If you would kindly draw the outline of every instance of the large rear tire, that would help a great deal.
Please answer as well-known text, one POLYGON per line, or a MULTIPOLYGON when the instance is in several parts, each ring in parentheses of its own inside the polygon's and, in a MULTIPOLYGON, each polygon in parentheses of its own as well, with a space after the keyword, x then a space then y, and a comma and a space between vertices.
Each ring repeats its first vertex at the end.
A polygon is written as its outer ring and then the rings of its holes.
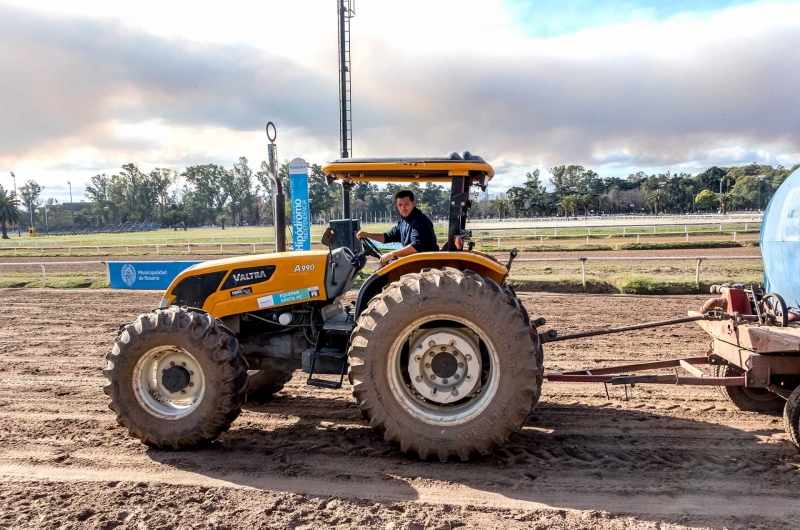
POLYGON ((423 460, 435 455, 443 461, 455 456, 465 461, 479 454, 487 454, 504 443, 523 426, 541 392, 541 348, 518 301, 494 282, 473 273, 447 268, 406 275, 373 298, 360 317, 351 338, 349 377, 358 406, 373 427, 403 452, 415 453, 423 460))
MULTIPOLYGON (((766 413, 773 413, 780 412, 784 409, 785 401, 782 397, 763 388, 752 388, 736 386, 717 386, 719 392, 739 409, 743 411, 748 411, 766 413)), ((739 367, 727 364, 714 365, 714 377, 738 377, 743 375, 744 373, 739 367)))
POLYGON ((122 327, 107 358, 107 368, 103 371, 110 383, 103 388, 111 400, 109 406, 117 415, 117 422, 128 429, 131 436, 151 446, 176 449, 196 447, 215 439, 230 426, 239 414, 244 401, 247 378, 246 365, 239 353, 237 338, 221 322, 206 314, 176 307, 170 307, 141 315, 133 322, 122 327))

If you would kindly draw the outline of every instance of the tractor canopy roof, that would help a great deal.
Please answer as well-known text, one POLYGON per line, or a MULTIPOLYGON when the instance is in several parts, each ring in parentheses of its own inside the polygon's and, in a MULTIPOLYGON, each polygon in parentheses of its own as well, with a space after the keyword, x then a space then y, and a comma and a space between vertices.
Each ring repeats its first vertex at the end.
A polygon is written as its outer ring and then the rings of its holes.
POLYGON ((454 152, 445 157, 366 158, 337 159, 322 166, 322 170, 330 180, 384 182, 428 182, 443 183, 450 182, 453 177, 469 177, 472 182, 484 187, 494 175, 494 169, 480 157, 466 152, 459 154, 454 152))

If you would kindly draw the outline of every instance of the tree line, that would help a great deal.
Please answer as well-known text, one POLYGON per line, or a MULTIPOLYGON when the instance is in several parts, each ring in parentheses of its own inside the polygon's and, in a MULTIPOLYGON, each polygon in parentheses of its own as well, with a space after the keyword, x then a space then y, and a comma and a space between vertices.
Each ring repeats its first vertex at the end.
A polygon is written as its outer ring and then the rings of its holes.
MULTIPOLYGON (((39 224, 49 215, 48 226, 69 224, 82 226, 113 225, 125 223, 154 223, 165 227, 210 226, 256 226, 273 224, 273 211, 266 161, 256 170, 252 169, 247 158, 241 157, 230 169, 214 164, 189 166, 181 172, 159 167, 145 174, 134 164, 125 164, 117 174, 95 174, 85 186, 86 204, 66 206, 53 199, 43 200, 44 187, 31 179, 21 186, 16 199, 0 186, 0 219, 5 237, 5 226, 20 220, 24 224, 32 218, 39 224)), ((712 167, 696 175, 668 172, 649 175, 641 171, 623 178, 611 177, 602 178, 594 171, 579 165, 555 166, 547 170, 551 189, 546 188, 539 169, 526 173, 524 183, 491 196, 473 189, 471 217, 477 218, 636 213, 676 213, 763 209, 777 188, 800 164, 790 167, 753 164, 735 167, 712 167)), ((431 218, 446 218, 449 210, 449 189, 432 183, 388 184, 382 187, 366 182, 357 182, 351 191, 351 211, 353 216, 364 220, 391 221, 397 219, 393 196, 400 189, 411 189, 416 194, 418 207, 431 218)), ((322 222, 342 216, 342 186, 329 186, 318 164, 309 167, 309 206, 313 222, 322 222)), ((279 176, 286 194, 287 216, 291 213, 291 188, 289 180, 289 164, 287 160, 279 168, 279 176)))

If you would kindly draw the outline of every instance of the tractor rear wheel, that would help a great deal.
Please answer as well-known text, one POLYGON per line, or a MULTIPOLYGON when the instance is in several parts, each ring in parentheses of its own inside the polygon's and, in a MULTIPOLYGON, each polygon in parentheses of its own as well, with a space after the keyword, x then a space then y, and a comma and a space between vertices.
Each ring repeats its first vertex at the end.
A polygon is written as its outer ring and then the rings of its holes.
MULTIPOLYGON (((782 412, 785 403, 782 397, 764 388, 752 388, 741 386, 717 386, 719 392, 731 402, 740 410, 767 413, 782 412)), ((714 377, 741 377, 744 373, 739 367, 728 364, 714 365, 714 377)))
POLYGON ((107 368, 103 371, 110 383, 103 390, 111 398, 110 409, 117 413, 117 422, 129 430, 130 435, 151 446, 176 449, 196 447, 215 439, 230 426, 239 414, 244 400, 247 377, 245 360, 239 355, 237 338, 221 322, 206 314, 176 307, 170 307, 139 316, 135 321, 122 327, 107 358, 107 368))
POLYGON ((358 406, 373 427, 403 452, 417 453, 422 460, 435 455, 443 462, 452 457, 468 460, 479 454, 487 454, 504 443, 523 426, 541 392, 541 347, 531 332, 530 323, 515 297, 494 282, 469 271, 447 268, 406 275, 373 298, 360 317, 351 338, 349 377, 358 406))
POLYGON ((293 371, 289 371, 276 367, 271 369, 249 370, 246 391, 248 402, 264 403, 272 398, 274 394, 282 390, 287 382, 293 377, 293 371))
POLYGON ((800 449, 800 385, 791 393, 786 402, 783 415, 784 426, 787 433, 790 437, 792 442, 800 449))

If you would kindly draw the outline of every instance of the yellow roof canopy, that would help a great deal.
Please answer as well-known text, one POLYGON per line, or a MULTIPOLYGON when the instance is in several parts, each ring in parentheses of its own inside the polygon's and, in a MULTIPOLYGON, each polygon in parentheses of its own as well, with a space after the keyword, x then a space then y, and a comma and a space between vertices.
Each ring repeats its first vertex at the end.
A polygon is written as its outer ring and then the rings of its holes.
POLYGON ((323 165, 322 170, 330 180, 382 182, 428 182, 443 183, 450 182, 453 177, 470 177, 473 182, 484 188, 495 174, 493 168, 480 157, 465 152, 466 158, 453 152, 447 157, 382 158, 366 158, 338 159, 323 165))

